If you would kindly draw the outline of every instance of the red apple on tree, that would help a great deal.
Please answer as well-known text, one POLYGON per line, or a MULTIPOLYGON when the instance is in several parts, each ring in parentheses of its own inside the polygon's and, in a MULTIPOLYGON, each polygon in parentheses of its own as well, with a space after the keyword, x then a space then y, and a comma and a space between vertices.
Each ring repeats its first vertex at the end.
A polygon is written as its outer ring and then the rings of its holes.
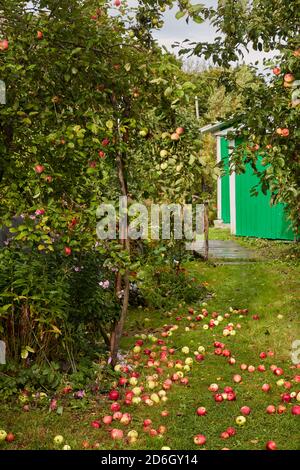
POLYGON ((65 254, 66 256, 70 256, 72 254, 72 250, 71 248, 66 246, 64 249, 65 254))
POLYGON ((9 43, 7 39, 3 39, 5 40, 0 41, 0 51, 4 51, 8 49, 9 47, 9 43))
POLYGON ((34 169, 37 174, 42 174, 44 172, 45 168, 43 165, 39 164, 35 166, 34 169))
POLYGON ((39 40, 43 39, 43 32, 42 31, 38 31, 37 34, 37 39, 39 40))
POLYGON ((284 75, 284 81, 288 83, 292 83, 295 79, 295 77, 292 73, 288 73, 284 75))
POLYGON ((278 75, 282 72, 281 71, 280 67, 274 67, 273 69, 273 73, 274 75, 278 75))

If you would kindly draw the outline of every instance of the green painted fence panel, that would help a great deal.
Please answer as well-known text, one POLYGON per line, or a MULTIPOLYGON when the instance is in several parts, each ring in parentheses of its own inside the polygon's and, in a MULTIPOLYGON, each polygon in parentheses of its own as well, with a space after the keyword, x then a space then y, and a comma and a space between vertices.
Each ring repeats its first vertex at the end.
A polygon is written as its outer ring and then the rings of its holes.
POLYGON ((283 204, 271 205, 270 198, 270 193, 263 194, 259 187, 256 188, 259 194, 256 196, 251 196, 251 189, 256 186, 259 181, 258 177, 254 173, 250 164, 247 164, 245 174, 236 175, 236 235, 241 236, 245 236, 261 238, 293 240, 295 236, 289 226, 283 204))
POLYGON ((221 140, 221 159, 223 163, 223 167, 225 174, 221 179, 221 217, 224 223, 230 224, 230 187, 229 164, 229 154, 228 141, 222 137, 221 140))

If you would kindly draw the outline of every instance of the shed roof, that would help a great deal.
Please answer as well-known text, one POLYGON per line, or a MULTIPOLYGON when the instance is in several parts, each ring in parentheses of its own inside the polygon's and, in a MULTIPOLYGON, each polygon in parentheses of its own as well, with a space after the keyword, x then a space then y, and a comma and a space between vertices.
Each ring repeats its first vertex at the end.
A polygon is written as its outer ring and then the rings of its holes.
POLYGON ((230 121, 226 121, 218 122, 213 124, 209 124, 199 129, 202 134, 209 133, 216 135, 225 135, 230 131, 234 131, 236 127, 233 127, 234 121, 232 120, 228 120, 230 121))

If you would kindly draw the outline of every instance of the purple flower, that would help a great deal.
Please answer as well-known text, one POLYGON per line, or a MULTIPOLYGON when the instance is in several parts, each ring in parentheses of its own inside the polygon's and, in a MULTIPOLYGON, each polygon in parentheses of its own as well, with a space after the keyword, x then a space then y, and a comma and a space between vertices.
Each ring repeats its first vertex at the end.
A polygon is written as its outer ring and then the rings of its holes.
POLYGON ((80 390, 74 393, 74 398, 79 399, 83 399, 85 396, 85 392, 84 390, 80 390))

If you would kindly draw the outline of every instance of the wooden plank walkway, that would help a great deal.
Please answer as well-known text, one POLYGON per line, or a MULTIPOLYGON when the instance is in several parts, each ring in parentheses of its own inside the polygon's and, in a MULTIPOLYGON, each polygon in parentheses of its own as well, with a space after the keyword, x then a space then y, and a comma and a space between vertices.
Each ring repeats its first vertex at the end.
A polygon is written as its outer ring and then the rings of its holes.
MULTIPOLYGON (((240 260, 255 261, 259 259, 257 252, 249 249, 232 240, 209 240, 209 258, 217 259, 236 260, 240 260)), ((202 255, 204 254, 203 241, 198 241, 191 244, 189 249, 194 249, 192 250, 202 255)))

